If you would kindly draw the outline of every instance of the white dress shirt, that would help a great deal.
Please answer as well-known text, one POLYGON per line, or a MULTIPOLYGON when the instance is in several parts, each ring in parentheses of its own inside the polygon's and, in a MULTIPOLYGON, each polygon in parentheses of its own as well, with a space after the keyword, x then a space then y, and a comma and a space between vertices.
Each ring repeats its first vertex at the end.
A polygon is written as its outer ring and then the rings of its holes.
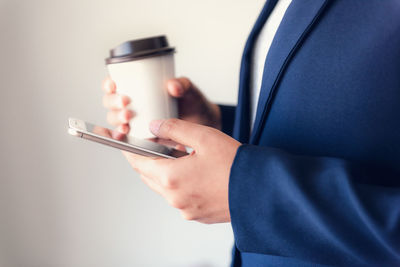
POLYGON ((292 0, 279 0, 270 15, 263 27, 256 40, 255 45, 253 49, 252 59, 250 87, 250 97, 251 123, 250 122, 252 132, 255 119, 258 101, 261 88, 262 79, 265 60, 274 37, 286 11, 290 4, 292 0))

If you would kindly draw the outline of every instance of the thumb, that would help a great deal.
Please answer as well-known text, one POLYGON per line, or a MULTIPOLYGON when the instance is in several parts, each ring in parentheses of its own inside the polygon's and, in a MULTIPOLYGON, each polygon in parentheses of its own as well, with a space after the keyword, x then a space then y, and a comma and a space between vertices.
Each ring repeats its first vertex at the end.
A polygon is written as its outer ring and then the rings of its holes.
POLYGON ((168 80, 167 83, 167 89, 170 95, 171 95, 178 98, 183 97, 186 93, 187 92, 192 89, 193 85, 189 79, 185 77, 179 77, 181 78, 176 78, 168 80))
POLYGON ((210 133, 210 127, 205 126, 178 119, 168 119, 164 120, 156 120, 151 122, 150 127, 151 132, 155 135, 160 138, 166 139, 170 139, 176 142, 192 148, 196 149, 200 148, 200 143, 203 142, 205 136, 210 133))

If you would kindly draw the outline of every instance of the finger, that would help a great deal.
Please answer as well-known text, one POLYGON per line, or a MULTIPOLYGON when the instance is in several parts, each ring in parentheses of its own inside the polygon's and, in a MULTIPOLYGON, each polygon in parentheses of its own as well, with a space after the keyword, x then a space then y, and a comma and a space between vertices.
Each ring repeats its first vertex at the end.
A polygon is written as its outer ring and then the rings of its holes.
POLYGON ((186 149, 186 147, 180 144, 177 144, 175 147, 175 149, 183 152, 187 152, 186 149))
POLYGON ((188 78, 184 77, 180 77, 182 78, 177 78, 168 80, 167 83, 167 89, 170 95, 174 96, 175 97, 182 97, 186 92, 190 90, 193 86, 191 82, 188 78))
POLYGON ((116 85, 113 80, 109 77, 107 77, 103 80, 102 85, 102 90, 106 93, 115 93, 116 91, 116 85))
POLYGON ((178 144, 177 143, 171 140, 158 138, 156 137, 155 139, 154 137, 152 141, 159 144, 170 147, 174 147, 178 144))
POLYGON ((197 149, 201 148, 201 145, 209 135, 213 133, 213 129, 209 127, 194 123, 177 119, 169 119, 165 120, 156 120, 151 122, 150 127, 151 132, 159 138, 170 139, 180 144, 191 147, 197 149))
POLYGON ((125 151, 121 151, 127 159, 131 166, 139 173, 153 180, 153 181, 161 186, 162 184, 161 182, 166 175, 167 175, 169 171, 166 166, 168 165, 167 161, 173 161, 168 159, 154 158, 143 156, 125 151))
POLYGON ((98 135, 107 137, 111 138, 112 136, 112 134, 109 129, 104 128, 99 126, 95 126, 93 129, 93 132, 98 135))
POLYGON ((130 100, 128 96, 120 95, 116 94, 112 93, 114 94, 105 94, 103 97, 103 106, 109 109, 120 109, 126 107, 130 102, 130 100))
POLYGON ((108 123, 114 126, 118 126, 122 124, 126 124, 128 123, 130 119, 134 117, 134 113, 130 110, 125 109, 121 110, 110 110, 107 114, 107 119, 108 123))
POLYGON ((129 124, 121 124, 117 126, 116 131, 117 131, 124 134, 128 134, 130 130, 129 124))
POLYGON ((163 196, 163 191, 161 186, 157 183, 153 181, 153 179, 146 177, 148 176, 142 175, 140 176, 143 182, 154 191, 159 194, 163 196))
POLYGON ((112 135, 111 133, 113 139, 122 141, 123 140, 126 138, 126 134, 114 130, 113 132, 112 130, 112 135))

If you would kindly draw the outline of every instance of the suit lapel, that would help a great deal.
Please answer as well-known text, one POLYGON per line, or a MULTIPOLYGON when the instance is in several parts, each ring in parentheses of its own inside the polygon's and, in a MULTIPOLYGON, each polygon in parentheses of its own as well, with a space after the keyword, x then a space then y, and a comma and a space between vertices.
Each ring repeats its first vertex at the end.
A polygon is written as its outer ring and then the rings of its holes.
POLYGON ((244 50, 241 62, 239 86, 238 103, 236 110, 235 117, 235 122, 233 132, 233 137, 242 142, 248 142, 250 133, 250 109, 249 86, 251 66, 251 61, 252 51, 256 38, 265 22, 276 4, 278 0, 268 0, 264 6, 247 40, 244 50))
POLYGON ((329 0, 293 0, 291 4, 287 10, 275 36, 267 56, 264 68, 261 88, 253 131, 250 140, 250 144, 257 144, 264 124, 270 110, 273 98, 277 90, 279 82, 285 70, 291 59, 307 36, 326 6, 329 0))

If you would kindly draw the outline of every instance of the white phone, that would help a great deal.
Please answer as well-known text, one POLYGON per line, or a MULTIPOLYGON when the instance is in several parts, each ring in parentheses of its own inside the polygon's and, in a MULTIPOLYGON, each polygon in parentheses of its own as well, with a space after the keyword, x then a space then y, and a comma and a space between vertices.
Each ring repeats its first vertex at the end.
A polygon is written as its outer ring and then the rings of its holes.
POLYGON ((188 153, 154 142, 156 141, 134 138, 116 131, 99 126, 77 119, 69 118, 69 126, 68 133, 72 135, 96 142, 133 153, 145 156, 154 157, 172 158, 173 159, 188 155, 188 153))

